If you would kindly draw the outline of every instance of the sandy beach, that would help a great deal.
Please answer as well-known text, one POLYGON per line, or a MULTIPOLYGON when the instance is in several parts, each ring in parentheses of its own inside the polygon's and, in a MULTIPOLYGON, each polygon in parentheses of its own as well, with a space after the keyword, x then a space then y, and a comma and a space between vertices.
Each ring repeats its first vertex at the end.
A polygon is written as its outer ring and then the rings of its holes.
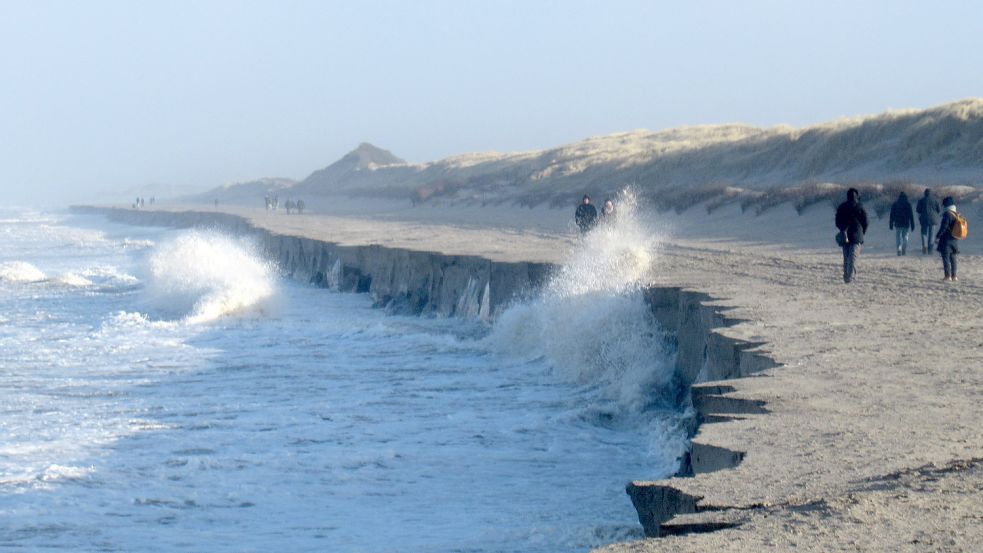
MULTIPOLYGON (((886 219, 873 218, 855 281, 847 286, 841 279, 841 254, 833 243, 832 209, 823 203, 800 215, 788 204, 754 217, 732 205, 709 214, 700 205, 682 213, 648 213, 664 237, 648 279, 652 286, 675 286, 709 294, 738 324, 718 330, 726 336, 756 343, 782 366, 727 383, 732 397, 765 402, 766 414, 742 415, 726 422, 702 425, 693 441, 746 452, 738 467, 658 482, 699 497, 700 513, 680 516, 668 523, 683 528, 723 528, 609 546, 603 551, 787 551, 972 551, 983 536, 983 432, 980 428, 983 349, 983 270, 976 236, 962 242, 959 283, 944 283, 938 255, 921 255, 916 230, 907 256, 897 256, 886 219)), ((239 207, 222 208, 275 232, 351 244, 370 244, 510 260, 562 262, 577 243, 567 210, 418 208, 378 204, 371 208, 339 209, 340 215, 314 214, 292 216, 239 207)))
POLYGON ((736 529, 649 541, 636 545, 610 547, 608 551, 806 550, 971 551, 983 533, 978 508, 983 498, 983 432, 979 429, 981 384, 983 292, 977 255, 964 255, 959 283, 943 283, 938 255, 896 257, 883 229, 871 235, 856 282, 845 286, 840 279, 840 256, 836 249, 689 240, 680 240, 666 251, 664 268, 653 275, 653 283, 680 285, 708 292, 733 309, 728 315, 748 321, 720 331, 730 336, 761 343, 782 366, 752 378, 730 381, 737 397, 764 401, 768 414, 750 416, 745 420, 703 426, 694 440, 748 453, 739 467, 672 481, 671 486, 704 498, 701 503, 720 509, 686 517, 692 521, 739 523, 736 529))

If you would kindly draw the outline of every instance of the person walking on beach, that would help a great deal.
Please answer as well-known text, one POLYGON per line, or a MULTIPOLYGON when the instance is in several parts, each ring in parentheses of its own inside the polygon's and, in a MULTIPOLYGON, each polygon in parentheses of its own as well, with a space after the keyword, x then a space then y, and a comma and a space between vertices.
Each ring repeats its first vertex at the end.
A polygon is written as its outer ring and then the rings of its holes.
POLYGON ((957 221, 957 211, 952 197, 946 197, 943 201, 944 210, 935 239, 937 243, 937 250, 941 255, 943 263, 944 277, 944 281, 958 281, 957 274, 957 255, 959 252, 957 244, 957 239, 953 231, 957 221))
POLYGON ((941 212, 941 208, 938 201, 932 194, 931 189, 925 188, 923 197, 917 202, 916 211, 918 214, 921 234, 922 250, 922 254, 929 254, 933 242, 933 234, 934 228, 939 222, 939 217, 941 212))
POLYGON ((854 188, 850 188, 847 193, 847 200, 838 206, 835 217, 835 225, 839 229, 838 242, 843 250, 843 278, 845 283, 850 283, 856 273, 856 265, 864 239, 864 235, 868 227, 868 215, 859 200, 859 191, 854 188))
POLYGON ((896 236, 896 247, 898 256, 906 255, 906 251, 909 238, 909 232, 914 230, 914 217, 911 205, 905 192, 901 192, 896 202, 892 205, 890 215, 889 224, 889 228, 895 230, 896 236))
POLYGON ((578 207, 575 213, 575 221, 580 230, 581 234, 584 234, 591 230, 597 221, 597 210, 591 203, 590 195, 584 194, 582 202, 578 207))

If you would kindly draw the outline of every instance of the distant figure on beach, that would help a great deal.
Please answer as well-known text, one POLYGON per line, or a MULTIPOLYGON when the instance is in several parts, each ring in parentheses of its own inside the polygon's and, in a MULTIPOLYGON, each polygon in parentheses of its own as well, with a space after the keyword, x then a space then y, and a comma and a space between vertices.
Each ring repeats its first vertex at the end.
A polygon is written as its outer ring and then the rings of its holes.
POLYGON ((586 193, 583 197, 582 202, 578 207, 575 213, 575 221, 582 234, 586 233, 591 230, 596 223, 597 219, 597 210, 591 203, 591 198, 586 193))
POLYGON ((856 273, 856 265, 864 239, 864 235, 868 227, 868 215, 859 200, 859 191, 854 188, 850 188, 847 193, 847 200, 838 206, 835 217, 835 224, 840 232, 837 239, 843 250, 843 278, 845 283, 850 283, 856 273))
POLYGON ((217 199, 215 199, 214 202, 214 208, 217 209, 219 204, 219 200, 217 199))
POLYGON ((925 188, 923 197, 917 202, 916 211, 918 214, 921 234, 922 250, 922 254, 928 254, 933 243, 933 236, 934 228, 939 222, 939 217, 941 212, 941 208, 938 201, 932 194, 931 189, 925 188))
POLYGON ((606 199, 603 204, 601 210, 599 214, 599 222, 604 223, 613 223, 615 216, 615 207, 611 199, 606 199))
POLYGON ((957 255, 959 251, 957 244, 957 239, 954 235, 953 231, 957 218, 957 211, 952 197, 946 197, 943 201, 944 210, 935 239, 937 243, 937 250, 941 255, 943 263, 944 277, 944 281, 958 281, 957 274, 957 255))
POLYGON ((287 214, 289 215, 294 208, 295 206, 293 200, 288 198, 285 203, 285 209, 287 214))
POLYGON ((906 251, 909 239, 909 232, 914 230, 914 216, 912 207, 905 192, 901 192, 898 198, 891 208, 889 223, 889 228, 895 230, 896 236, 896 247, 898 256, 906 255, 906 251))
POLYGON ((264 198, 264 202, 266 211, 269 211, 271 207, 271 200, 268 194, 264 198))
POLYGON ((304 200, 298 199, 296 202, 295 206, 298 214, 302 214, 305 206, 304 200))
POLYGON ((152 207, 155 203, 155 198, 153 195, 150 199, 150 204, 152 207))

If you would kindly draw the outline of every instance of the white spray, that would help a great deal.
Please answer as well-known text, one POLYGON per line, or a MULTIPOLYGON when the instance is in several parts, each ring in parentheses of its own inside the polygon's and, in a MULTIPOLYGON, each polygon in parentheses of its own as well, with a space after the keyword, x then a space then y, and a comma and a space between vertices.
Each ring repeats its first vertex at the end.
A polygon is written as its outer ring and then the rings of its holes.
POLYGON ((187 322, 194 323, 209 321, 225 315, 267 311, 275 291, 275 272, 248 244, 214 232, 192 231, 180 235, 174 240, 161 244, 149 259, 149 274, 147 289, 150 305, 168 315, 184 315, 187 322))
POLYGON ((652 221, 639 212, 634 195, 627 189, 617 197, 615 215, 604 220, 581 240, 568 261, 550 280, 538 298, 511 306, 498 317, 487 339, 495 350, 525 359, 546 361, 557 376, 579 384, 588 390, 582 415, 605 424, 615 420, 632 420, 644 425, 648 436, 653 474, 670 475, 678 469, 680 460, 688 448, 687 427, 688 413, 680 413, 674 376, 675 353, 643 298, 642 289, 653 266, 662 234, 652 221))
POLYGON ((37 267, 29 263, 21 261, 8 262, 0 263, 0 281, 17 282, 37 282, 47 279, 46 275, 37 267))
POLYGON ((615 400, 623 409, 638 412, 651 402, 651 392, 670 385, 673 377, 673 355, 642 296, 641 288, 654 262, 660 237, 653 224, 638 213, 635 197, 628 189, 617 197, 615 215, 605 219, 581 240, 568 261, 549 281, 540 297, 530 302, 513 305, 500 315, 488 338, 496 349, 528 359, 543 358, 563 377, 582 384, 598 384, 605 388, 606 399, 615 400))

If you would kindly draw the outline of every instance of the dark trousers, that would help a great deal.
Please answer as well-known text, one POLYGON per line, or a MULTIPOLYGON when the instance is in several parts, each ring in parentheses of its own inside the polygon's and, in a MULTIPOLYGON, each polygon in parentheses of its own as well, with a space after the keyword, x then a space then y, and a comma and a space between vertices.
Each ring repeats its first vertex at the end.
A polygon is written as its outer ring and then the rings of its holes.
POLYGON ((857 243, 850 243, 842 247, 844 256, 843 267, 843 278, 845 283, 850 283, 856 271, 856 264, 860 254, 861 248, 861 244, 857 243))
POLYGON ((953 278, 957 276, 957 254, 951 246, 947 245, 942 248, 941 255, 943 263, 944 275, 946 278, 953 277, 953 278))

